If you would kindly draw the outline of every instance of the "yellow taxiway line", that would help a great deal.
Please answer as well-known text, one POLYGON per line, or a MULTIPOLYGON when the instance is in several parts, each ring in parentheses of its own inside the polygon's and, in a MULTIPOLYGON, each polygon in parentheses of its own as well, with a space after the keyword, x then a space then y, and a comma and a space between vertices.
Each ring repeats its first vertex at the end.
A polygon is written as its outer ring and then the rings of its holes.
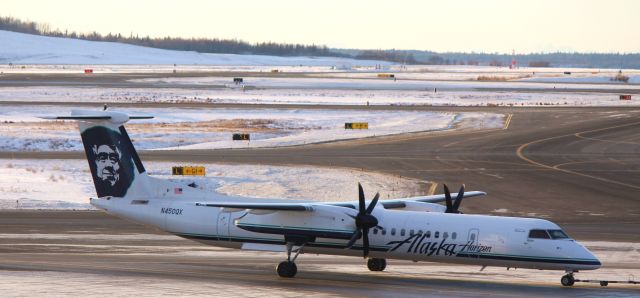
POLYGON ((640 189, 640 186, 625 183, 605 178, 590 175, 578 172, 560 168, 555 166, 547 165, 533 160, 525 156, 523 152, 525 148, 533 144, 539 143, 545 141, 564 137, 571 136, 577 137, 582 134, 601 131, 611 129, 629 126, 636 125, 640 124, 640 122, 635 122, 628 124, 620 125, 608 127, 592 130, 576 133, 568 134, 552 137, 532 141, 528 143, 522 144, 516 151, 517 156, 521 159, 531 164, 544 168, 563 172, 593 179, 609 183, 615 184, 632 188, 636 189, 640 189))
POLYGON ((431 196, 429 195, 434 195, 438 185, 438 184, 439 183, 431 182, 431 186, 430 186, 428 191, 427 194, 427 195, 431 196))
POLYGON ((509 126, 512 118, 513 114, 508 114, 507 119, 505 122, 503 129, 504 130, 508 129, 509 126))

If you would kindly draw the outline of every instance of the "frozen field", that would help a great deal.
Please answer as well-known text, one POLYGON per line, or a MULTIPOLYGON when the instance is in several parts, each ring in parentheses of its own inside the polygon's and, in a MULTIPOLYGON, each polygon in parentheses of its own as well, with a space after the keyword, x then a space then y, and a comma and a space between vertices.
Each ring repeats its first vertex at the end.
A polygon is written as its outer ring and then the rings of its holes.
MULTIPOLYGON (((453 80, 430 80, 402 79, 405 74, 399 73, 395 79, 385 78, 381 79, 374 76, 363 78, 285 78, 263 77, 251 77, 245 78, 244 84, 249 87, 262 89, 266 88, 275 89, 327 89, 332 90, 336 89, 359 90, 406 90, 431 91, 435 88, 443 90, 496 89, 547 89, 551 91, 555 89, 560 90, 564 89, 587 90, 597 89, 604 90, 609 89, 613 90, 618 89, 623 85, 625 89, 634 90, 640 90, 640 85, 619 83, 603 81, 601 76, 596 82, 577 84, 569 84, 572 82, 565 79, 565 82, 531 81, 527 82, 519 81, 511 81, 505 82, 501 81, 453 80)), ((227 77, 172 77, 168 78, 133 79, 129 82, 154 83, 160 85, 167 84, 213 86, 231 86, 231 79, 227 77)))
MULTIPOLYGON (((40 36, 0 30, 0 64, 81 64, 86 65, 96 64, 100 65, 127 64, 131 65, 160 64, 170 65, 177 64, 200 65, 234 65, 269 66, 335 66, 356 64, 361 65, 373 65, 386 62, 348 59, 333 57, 284 57, 256 55, 210 54, 186 51, 176 51, 145 47, 113 42, 101 42, 64 38, 40 36)), ((18 67, 17 71, 23 69, 18 67)))
POLYGON ((140 103, 229 103, 262 104, 361 105, 423 105, 446 106, 485 106, 489 105, 514 106, 544 106, 551 105, 574 106, 638 106, 638 95, 634 96, 632 101, 620 101, 618 93, 562 92, 547 91, 543 92, 512 91, 436 90, 364 90, 348 89, 344 90, 328 89, 264 89, 244 90, 224 87, 207 89, 197 88, 114 88, 71 87, 0 87, 0 101, 77 102, 94 102, 98 104, 105 102, 140 103))
MULTIPOLYGON (((505 115, 490 113, 461 113, 394 111, 330 110, 270 109, 199 109, 177 108, 165 109, 151 108, 117 109, 130 114, 154 115, 156 119, 133 121, 127 125, 137 149, 205 149, 290 146, 413 132, 436 131, 451 129, 478 129, 499 128, 503 126, 505 115), (344 129, 344 122, 369 122, 369 129, 351 130, 344 129), (251 141, 232 141, 232 133, 251 133, 251 141)), ((44 115, 69 115, 71 108, 55 106, 6 106, 0 112, 0 142, 0 150, 9 151, 56 151, 83 150, 77 126, 74 122, 53 121, 37 118, 44 115)))
MULTIPOLYGON (((427 194, 427 185, 425 181, 420 181, 389 175, 359 171, 350 169, 286 166, 205 164, 207 172, 206 177, 183 177, 171 176, 171 168, 176 163, 158 162, 149 162, 144 165, 151 176, 178 181, 183 181, 185 186, 194 181, 199 187, 208 191, 231 195, 261 198, 274 198, 337 201, 357 200, 357 183, 361 182, 368 193, 380 192, 382 198, 393 198, 427 194)), ((92 209, 88 199, 96 194, 86 160, 0 160, 0 209, 92 209)))

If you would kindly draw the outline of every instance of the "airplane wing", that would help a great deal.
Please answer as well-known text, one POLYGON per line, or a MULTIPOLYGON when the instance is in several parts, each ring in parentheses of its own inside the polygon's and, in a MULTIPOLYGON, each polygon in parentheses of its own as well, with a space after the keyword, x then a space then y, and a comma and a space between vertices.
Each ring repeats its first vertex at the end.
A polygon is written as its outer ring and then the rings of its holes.
MULTIPOLYGON (((225 208, 230 209, 241 210, 250 209, 255 210, 278 211, 304 211, 309 212, 314 211, 314 206, 331 206, 348 208, 353 209, 357 209, 358 201, 338 202, 315 202, 309 201, 307 202, 299 202, 285 203, 287 202, 271 203, 241 202, 202 202, 196 203, 196 206, 225 208)), ((445 201, 445 194, 424 196, 378 201, 386 209, 406 208, 408 202, 436 203, 445 201)), ((486 192, 476 191, 464 192, 463 198, 468 198, 486 195, 486 192)))
MULTIPOLYGON (((445 194, 440 194, 438 195, 422 196, 406 198, 387 200, 379 201, 386 209, 403 208, 406 206, 406 202, 438 203, 445 201, 445 194)), ((467 191, 469 192, 464 192, 463 199, 474 197, 484 196, 487 193, 480 191, 467 191)))

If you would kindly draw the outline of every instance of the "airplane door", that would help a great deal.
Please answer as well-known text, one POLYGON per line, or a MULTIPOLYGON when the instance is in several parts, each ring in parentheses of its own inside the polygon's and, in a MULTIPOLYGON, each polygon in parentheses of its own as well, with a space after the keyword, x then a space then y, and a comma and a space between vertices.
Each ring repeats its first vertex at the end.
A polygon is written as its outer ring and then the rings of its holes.
MULTIPOLYGON (((479 229, 475 228, 471 229, 470 229, 468 233, 468 243, 472 245, 478 245, 479 243, 479 229)), ((478 257, 478 253, 479 253, 476 249, 472 249, 467 252, 474 257, 478 257)))
POLYGON ((477 244, 478 240, 479 233, 479 229, 473 228, 475 229, 470 229, 468 235, 468 242, 472 242, 473 244, 477 244))
POLYGON ((227 240, 229 235, 230 213, 228 212, 221 212, 218 214, 217 225, 217 233, 219 240, 227 240))

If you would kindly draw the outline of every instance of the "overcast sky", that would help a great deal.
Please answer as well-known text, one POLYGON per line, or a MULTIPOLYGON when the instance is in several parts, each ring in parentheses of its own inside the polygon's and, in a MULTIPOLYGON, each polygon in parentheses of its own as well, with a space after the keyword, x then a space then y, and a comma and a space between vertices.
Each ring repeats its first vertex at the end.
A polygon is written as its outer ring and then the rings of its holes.
POLYGON ((618 52, 640 52, 640 1, 609 0, 603 1, 582 0, 484 1, 408 1, 398 0, 376 1, 323 0, 319 1, 291 0, 235 0, 217 1, 183 0, 177 1, 155 0, 57 0, 53 1, 1 0, 0 15, 49 23, 51 27, 86 32, 93 31, 156 36, 236 38, 251 42, 268 41, 324 45, 342 48, 405 49, 476 52, 526 53, 543 51, 618 52))

